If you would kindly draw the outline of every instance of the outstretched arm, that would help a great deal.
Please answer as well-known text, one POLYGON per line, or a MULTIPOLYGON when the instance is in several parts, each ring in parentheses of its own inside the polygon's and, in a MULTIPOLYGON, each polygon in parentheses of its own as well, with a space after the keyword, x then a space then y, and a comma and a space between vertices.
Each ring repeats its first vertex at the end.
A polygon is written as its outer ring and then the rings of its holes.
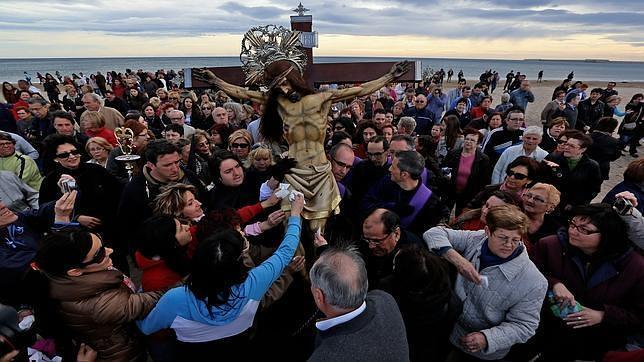
POLYGON ((332 91, 332 101, 335 102, 368 95, 373 93, 403 74, 409 69, 410 63, 407 61, 396 63, 388 73, 377 79, 365 83, 360 86, 340 90, 332 91))
POLYGON ((261 104, 265 103, 265 98, 262 92, 248 90, 244 88, 226 82, 218 77, 211 71, 204 69, 193 69, 193 73, 196 79, 218 87, 231 97, 241 99, 248 99, 261 104))

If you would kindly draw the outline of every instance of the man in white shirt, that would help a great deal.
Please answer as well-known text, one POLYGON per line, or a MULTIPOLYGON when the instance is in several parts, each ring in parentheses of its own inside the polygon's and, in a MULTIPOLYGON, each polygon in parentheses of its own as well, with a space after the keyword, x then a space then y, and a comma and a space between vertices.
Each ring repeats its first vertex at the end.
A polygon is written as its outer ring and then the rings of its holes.
POLYGON ((542 127, 538 126, 531 126, 526 128, 523 134, 523 142, 524 143, 509 147, 503 152, 497 162, 493 171, 491 183, 496 184, 503 182, 507 166, 513 161, 520 156, 528 156, 539 162, 541 162, 549 153, 538 146, 542 140, 543 132, 542 127))

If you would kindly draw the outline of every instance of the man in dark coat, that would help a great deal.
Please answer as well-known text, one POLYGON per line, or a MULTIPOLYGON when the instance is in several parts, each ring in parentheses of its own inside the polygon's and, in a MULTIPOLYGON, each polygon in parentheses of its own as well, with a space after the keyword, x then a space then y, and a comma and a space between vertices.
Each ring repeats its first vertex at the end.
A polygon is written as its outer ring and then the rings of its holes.
POLYGON ((416 120, 416 124, 415 133, 419 135, 426 135, 430 134, 431 128, 434 123, 433 115, 431 111, 427 108, 427 97, 423 94, 417 94, 415 101, 415 107, 406 109, 404 112, 404 116, 408 116, 412 117, 416 120))
POLYGON ((575 128, 584 131, 593 130, 602 116, 604 111, 604 103, 600 100, 603 90, 600 88, 596 88, 591 91, 589 98, 584 100, 579 103, 577 121, 575 128))
POLYGON ((409 350, 404 323, 398 307, 392 296, 380 290, 375 290, 368 293, 367 271, 360 255, 355 249, 342 250, 338 249, 327 249, 316 262, 310 272, 312 294, 316 304, 326 318, 315 323, 318 333, 315 344, 315 349, 308 361, 338 361, 342 360, 363 361, 409 361, 409 350))

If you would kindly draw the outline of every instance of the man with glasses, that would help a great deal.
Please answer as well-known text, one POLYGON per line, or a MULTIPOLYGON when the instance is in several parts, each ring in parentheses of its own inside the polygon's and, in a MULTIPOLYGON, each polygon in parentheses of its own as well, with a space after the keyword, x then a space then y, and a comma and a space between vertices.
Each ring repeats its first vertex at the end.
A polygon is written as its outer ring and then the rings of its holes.
POLYGON ((502 153, 493 170, 491 181, 491 184, 498 184, 502 183, 505 177, 504 173, 510 163, 520 156, 528 156, 540 162, 548 155, 548 152, 540 148, 539 145, 542 139, 543 133, 542 127, 538 126, 531 126, 526 128, 523 134, 523 143, 508 148, 502 153))
POLYGON ((195 128, 185 123, 185 117, 183 112, 179 110, 171 110, 168 115, 172 124, 176 124, 182 126, 184 130, 184 134, 183 137, 187 139, 191 137, 195 132, 195 128))
POLYGON ((508 111, 505 125, 491 131, 482 147, 485 153, 490 159, 492 165, 494 165, 505 150, 510 147, 518 144, 522 142, 524 118, 524 113, 520 108, 515 108, 508 111))
POLYGON ((570 205, 574 206, 587 204, 599 193, 603 179, 597 162, 588 157, 585 153, 587 149, 592 143, 591 137, 578 130, 570 130, 566 132, 567 140, 563 147, 563 154, 558 154, 552 153, 546 157, 545 161, 556 173, 553 171, 551 176, 552 180, 551 184, 555 185, 561 192, 561 200, 560 205, 564 208, 570 205))
POLYGON ((415 99, 415 107, 406 109, 403 114, 406 116, 412 117, 415 119, 416 123, 415 133, 419 135, 427 135, 430 133, 431 127, 434 123, 433 115, 431 111, 427 108, 427 97, 423 94, 418 94, 415 99))
POLYGON ((418 245, 426 249, 426 246, 420 237, 410 232, 401 226, 400 218, 395 212, 382 208, 378 208, 373 211, 364 221, 362 225, 362 234, 360 247, 366 263, 370 289, 377 289, 379 281, 385 277, 393 273, 394 258, 398 250, 405 245, 418 245))
POLYGON ((367 159, 362 161, 355 166, 352 172, 351 179, 351 189, 353 193, 353 199, 360 203, 366 193, 371 187, 388 174, 388 154, 389 144, 383 136, 376 136, 371 138, 367 144, 367 159))
POLYGON ((10 171, 17 175, 22 181, 35 190, 39 190, 42 180, 38 167, 34 160, 16 151, 16 141, 8 134, 0 131, 0 170, 10 171))

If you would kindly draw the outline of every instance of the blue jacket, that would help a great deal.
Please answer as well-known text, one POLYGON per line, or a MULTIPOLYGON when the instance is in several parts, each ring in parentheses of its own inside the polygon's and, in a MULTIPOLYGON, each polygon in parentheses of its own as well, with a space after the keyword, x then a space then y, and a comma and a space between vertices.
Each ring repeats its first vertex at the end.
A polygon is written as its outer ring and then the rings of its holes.
POLYGON ((282 242, 274 254, 257 267, 251 269, 245 281, 233 287, 227 305, 209 310, 204 302, 196 298, 192 292, 186 287, 182 286, 172 289, 165 294, 146 318, 136 323, 142 332, 148 335, 163 329, 170 328, 174 329, 179 341, 192 343, 207 342, 222 339, 240 334, 252 326, 258 307, 263 296, 271 286, 280 276, 293 257, 298 244, 301 226, 300 218, 290 216, 288 222, 286 234, 282 242))
POLYGON ((520 107, 525 111, 527 108, 528 103, 531 103, 535 101, 535 95, 530 91, 525 91, 520 89, 516 89, 510 93, 510 103, 520 107))
POLYGON ((419 135, 430 135, 431 128, 434 123, 433 113, 426 107, 420 110, 414 107, 404 110, 404 116, 408 116, 412 117, 416 120, 416 124, 415 133, 419 135))

